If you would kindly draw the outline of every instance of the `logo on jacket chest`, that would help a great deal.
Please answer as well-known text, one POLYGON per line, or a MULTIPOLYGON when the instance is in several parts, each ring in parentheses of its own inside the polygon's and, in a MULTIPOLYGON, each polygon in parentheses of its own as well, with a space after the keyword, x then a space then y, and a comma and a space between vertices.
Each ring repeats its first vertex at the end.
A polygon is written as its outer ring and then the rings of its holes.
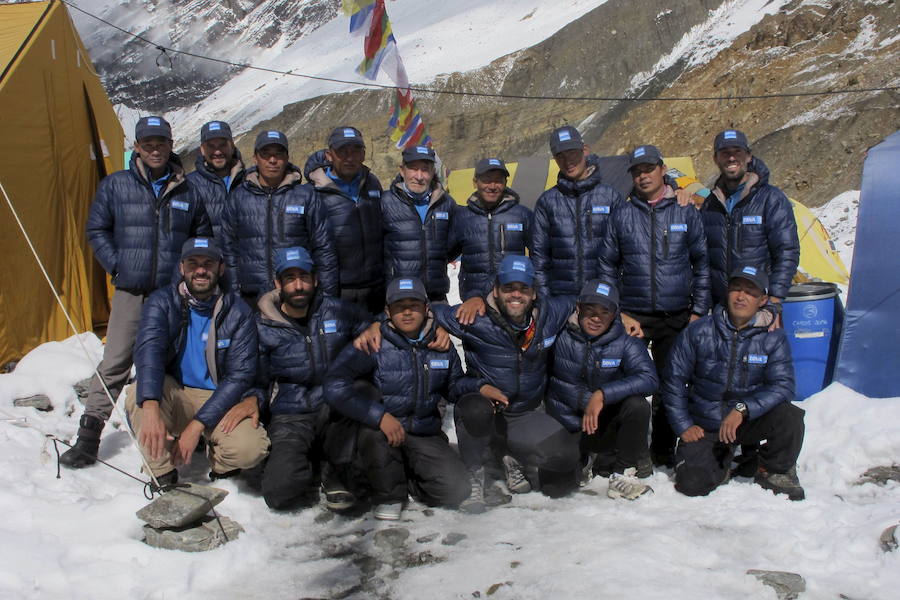
POLYGON ((767 364, 768 359, 768 355, 760 354, 749 354, 746 359, 746 362, 750 364, 755 364, 762 365, 767 364))
POLYGON ((336 320, 327 320, 323 322, 323 330, 325 334, 331 334, 337 332, 337 324, 336 320))
POLYGON ((524 228, 522 223, 507 223, 506 226, 506 230, 509 231, 514 231, 521 232, 525 229, 524 228))
POLYGON ((621 358, 605 358, 601 360, 601 368, 616 368, 620 366, 621 362, 621 358))
POLYGON ((224 349, 230 347, 231 341, 230 339, 221 339, 217 341, 216 345, 217 349, 224 349))
POLYGON ((762 216, 758 215, 749 215, 742 217, 742 224, 747 225, 760 225, 764 222, 762 216))
POLYGON ((172 201, 170 206, 174 209, 182 211, 189 211, 190 207, 189 203, 184 201, 172 201))
POLYGON ((448 220, 449 218, 449 213, 445 211, 436 211, 434 214, 434 218, 440 220, 448 220))
POLYGON ((305 214, 305 205, 289 205, 285 207, 285 214, 294 214, 301 215, 305 214))
POLYGON ((431 359, 428 364, 429 368, 433 370, 444 370, 449 369, 449 360, 445 359, 431 359))
POLYGON ((686 223, 674 223, 670 225, 669 230, 672 232, 688 232, 688 227, 686 223))
POLYGON ((606 205, 593 205, 591 210, 592 214, 610 214, 610 207, 606 205))

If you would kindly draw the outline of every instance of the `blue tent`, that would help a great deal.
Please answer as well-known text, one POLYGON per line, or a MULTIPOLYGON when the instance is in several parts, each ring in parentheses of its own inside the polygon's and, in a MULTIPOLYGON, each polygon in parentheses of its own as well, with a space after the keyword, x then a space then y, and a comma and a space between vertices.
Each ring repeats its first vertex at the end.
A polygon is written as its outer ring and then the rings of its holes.
POLYGON ((849 294, 843 331, 839 348, 835 380, 866 396, 880 398, 900 396, 900 169, 900 131, 897 131, 880 144, 870 149, 864 164, 849 294))

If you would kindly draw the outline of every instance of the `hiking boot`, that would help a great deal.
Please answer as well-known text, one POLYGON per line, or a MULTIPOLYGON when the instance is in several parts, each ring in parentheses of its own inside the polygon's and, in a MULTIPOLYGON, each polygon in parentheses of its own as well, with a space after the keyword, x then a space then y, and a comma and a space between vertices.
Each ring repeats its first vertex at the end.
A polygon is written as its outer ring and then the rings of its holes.
POLYGON ((521 494, 531 492, 532 486, 526 475, 524 466, 520 462, 510 455, 505 455, 502 459, 505 471, 505 476, 507 487, 511 493, 521 494))
POLYGON ((208 476, 211 481, 234 478, 242 473, 242 469, 235 469, 221 473, 213 471, 209 472, 208 476))
POLYGON ((598 454, 594 453, 589 453, 586 458, 586 462, 582 465, 580 474, 579 487, 586 487, 594 476, 593 468, 598 454))
POLYGON ((155 477, 157 484, 151 483, 150 487, 153 492, 166 491, 171 487, 177 484, 179 475, 177 469, 172 469, 171 471, 155 477))
POLYGON ((352 492, 350 492, 339 476, 337 469, 328 465, 324 465, 322 475, 322 491, 325 497, 325 504, 328 509, 335 511, 341 511, 346 510, 352 507, 356 504, 356 498, 352 492))
POLYGON ((772 491, 776 494, 787 495, 790 500, 797 501, 805 499, 805 492, 799 482, 796 472, 796 464, 785 473, 773 473, 768 471, 761 465, 754 479, 755 483, 761 487, 772 491))
POLYGON ((651 487, 639 481, 636 476, 636 468, 631 467, 624 470, 624 473, 613 473, 609 479, 607 495, 613 499, 624 498, 630 500, 634 500, 647 493, 654 493, 651 487))
POLYGON ((74 445, 60 456, 59 461, 61 465, 71 469, 79 469, 95 464, 98 453, 101 433, 105 424, 103 420, 89 415, 82 415, 79 423, 78 436, 74 445))
POLYGON ((469 468, 468 474, 471 490, 469 497, 460 504, 460 510, 472 514, 480 514, 485 512, 486 506, 484 496, 484 483, 485 475, 483 466, 478 468, 469 468))
POLYGON ((402 512, 403 505, 400 501, 395 503, 384 503, 376 506, 373 511, 374 518, 381 520, 386 520, 395 521, 400 519, 402 512))
POLYGON ((644 479, 652 476, 653 472, 653 464, 651 458, 648 456, 639 459, 636 468, 636 476, 640 479, 644 479))

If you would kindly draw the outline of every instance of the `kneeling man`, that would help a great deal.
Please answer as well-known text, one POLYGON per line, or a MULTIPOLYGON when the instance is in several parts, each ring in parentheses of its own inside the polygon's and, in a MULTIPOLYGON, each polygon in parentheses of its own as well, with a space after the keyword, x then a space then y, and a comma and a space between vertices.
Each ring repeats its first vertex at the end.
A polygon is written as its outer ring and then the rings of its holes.
POLYGON ((663 400, 672 429, 680 436, 676 451, 675 488, 688 496, 705 495, 727 480, 735 445, 762 443, 759 453, 760 466, 755 478, 756 483, 794 500, 803 500, 804 492, 795 472, 804 434, 804 411, 791 403, 794 393, 794 374, 787 337, 783 329, 769 331, 767 325, 757 325, 757 313, 768 301, 768 277, 763 269, 747 266, 733 272, 729 280, 726 303, 715 307, 711 315, 697 320, 681 333, 670 356, 663 384, 663 400))

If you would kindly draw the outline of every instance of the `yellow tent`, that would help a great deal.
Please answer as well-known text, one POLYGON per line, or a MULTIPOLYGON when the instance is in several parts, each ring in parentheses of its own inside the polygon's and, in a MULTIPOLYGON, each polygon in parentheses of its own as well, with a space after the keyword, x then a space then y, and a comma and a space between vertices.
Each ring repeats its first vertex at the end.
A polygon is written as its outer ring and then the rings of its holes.
MULTIPOLYGON (((108 318, 108 294, 105 274, 93 258, 84 233, 87 214, 98 181, 108 173, 122 168, 124 137, 122 128, 64 5, 57 1, 0 5, 0 126, 5 142, 0 160, 0 180, 79 331, 88 331, 108 318)), ((17 225, 5 198, 0 199, 0 362, 18 358, 41 342, 62 339, 72 334, 17 225)))
MULTIPOLYGON (((849 283, 849 273, 835 249, 827 231, 809 209, 791 198, 801 244, 800 266, 793 281, 801 282, 813 279, 844 284, 849 283)), ((545 157, 530 157, 507 163, 507 167, 510 172, 509 186, 520 194, 523 204, 532 208, 539 194, 556 184, 558 168, 554 161, 545 157)), ((697 179, 690 157, 670 157, 665 159, 670 175, 675 178, 681 188, 690 190, 701 203, 709 192, 697 179)), ((620 191, 631 189, 631 181, 627 171, 627 157, 623 156, 602 157, 600 165, 605 181, 620 191)), ((447 178, 448 189, 459 204, 464 204, 474 191, 474 168, 452 170, 447 178)))

